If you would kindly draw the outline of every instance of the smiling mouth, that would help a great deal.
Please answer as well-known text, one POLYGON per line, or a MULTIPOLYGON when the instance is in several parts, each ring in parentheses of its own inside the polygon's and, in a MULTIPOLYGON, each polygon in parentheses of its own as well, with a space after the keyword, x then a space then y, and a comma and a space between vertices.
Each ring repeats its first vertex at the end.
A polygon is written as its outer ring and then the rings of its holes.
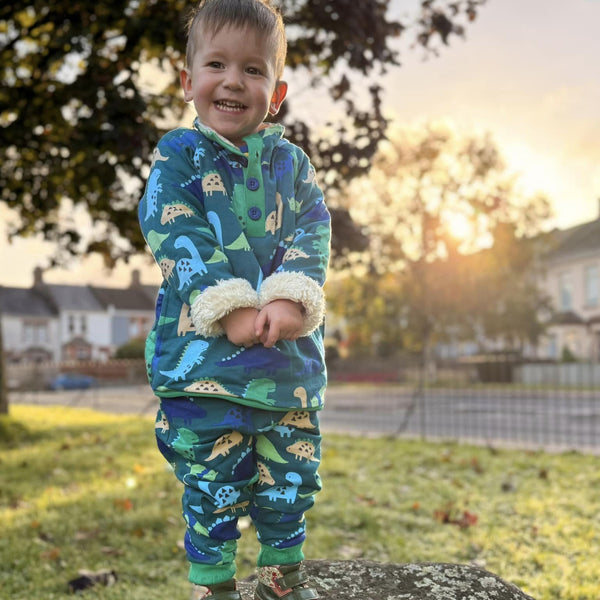
POLYGON ((238 102, 230 101, 226 101, 220 100, 222 101, 215 101, 214 104, 217 109, 227 112, 240 112, 246 109, 246 105, 244 105, 238 102))

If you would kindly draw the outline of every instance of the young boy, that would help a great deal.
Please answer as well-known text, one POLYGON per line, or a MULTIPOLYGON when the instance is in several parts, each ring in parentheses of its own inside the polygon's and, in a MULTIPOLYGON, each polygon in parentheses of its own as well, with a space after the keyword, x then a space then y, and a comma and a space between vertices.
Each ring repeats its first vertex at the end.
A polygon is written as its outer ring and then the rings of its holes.
POLYGON ((330 220, 310 162, 302 151, 283 138, 283 126, 263 123, 266 114, 276 115, 288 89, 281 77, 287 51, 282 19, 266 0, 204 0, 196 10, 188 28, 187 66, 180 75, 185 100, 194 104, 197 114, 193 129, 180 128, 166 134, 159 142, 139 210, 141 229, 163 273, 163 282, 158 294, 155 325, 147 340, 146 357, 150 382, 161 402, 156 429, 159 448, 184 486, 183 513, 187 526, 185 539, 194 599, 241 600, 234 581, 238 517, 250 514, 260 543, 256 600, 311 600, 318 597, 302 569, 305 516, 321 486, 317 470, 320 458, 320 435, 318 419, 326 383, 322 331, 325 301, 322 289, 329 258, 330 220))

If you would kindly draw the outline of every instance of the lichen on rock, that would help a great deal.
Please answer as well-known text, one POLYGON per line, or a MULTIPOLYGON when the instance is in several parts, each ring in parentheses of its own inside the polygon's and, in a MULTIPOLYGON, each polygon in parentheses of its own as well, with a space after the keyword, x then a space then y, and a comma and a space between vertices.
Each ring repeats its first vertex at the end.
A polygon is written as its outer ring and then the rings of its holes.
MULTIPOLYGON (((333 560, 311 560, 303 563, 313 585, 317 589, 322 600, 535 600, 514 585, 487 571, 471 565, 440 563, 415 563, 405 564, 383 563, 360 560, 337 561, 333 560)), ((252 600, 255 583, 253 575, 238 584, 244 600, 252 600)))

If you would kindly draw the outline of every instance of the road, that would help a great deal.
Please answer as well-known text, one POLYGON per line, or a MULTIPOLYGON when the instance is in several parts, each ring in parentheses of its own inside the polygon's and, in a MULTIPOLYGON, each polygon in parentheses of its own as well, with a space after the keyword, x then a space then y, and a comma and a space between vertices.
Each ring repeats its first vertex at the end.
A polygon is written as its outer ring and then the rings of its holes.
MULTIPOLYGON (((326 398, 326 407, 321 416, 322 430, 367 435, 402 435, 435 439, 452 439, 497 445, 553 449, 576 449, 588 452, 600 451, 600 391, 565 391, 465 389, 450 388, 427 390, 423 395, 416 395, 413 389, 401 386, 349 385, 330 385, 326 398)), ((109 412, 153 416, 159 404, 147 385, 138 386, 97 388, 83 391, 39 392, 13 392, 9 400, 14 403, 43 404, 59 404, 77 407, 86 407, 109 412)))

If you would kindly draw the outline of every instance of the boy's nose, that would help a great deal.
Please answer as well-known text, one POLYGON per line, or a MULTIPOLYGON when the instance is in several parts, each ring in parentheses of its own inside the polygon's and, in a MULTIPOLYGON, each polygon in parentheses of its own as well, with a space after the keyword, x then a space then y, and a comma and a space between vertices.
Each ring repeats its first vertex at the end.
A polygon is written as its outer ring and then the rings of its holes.
POLYGON ((239 70, 235 69, 228 69, 225 76, 224 85, 230 89, 238 90, 243 88, 243 79, 242 74, 239 70))

